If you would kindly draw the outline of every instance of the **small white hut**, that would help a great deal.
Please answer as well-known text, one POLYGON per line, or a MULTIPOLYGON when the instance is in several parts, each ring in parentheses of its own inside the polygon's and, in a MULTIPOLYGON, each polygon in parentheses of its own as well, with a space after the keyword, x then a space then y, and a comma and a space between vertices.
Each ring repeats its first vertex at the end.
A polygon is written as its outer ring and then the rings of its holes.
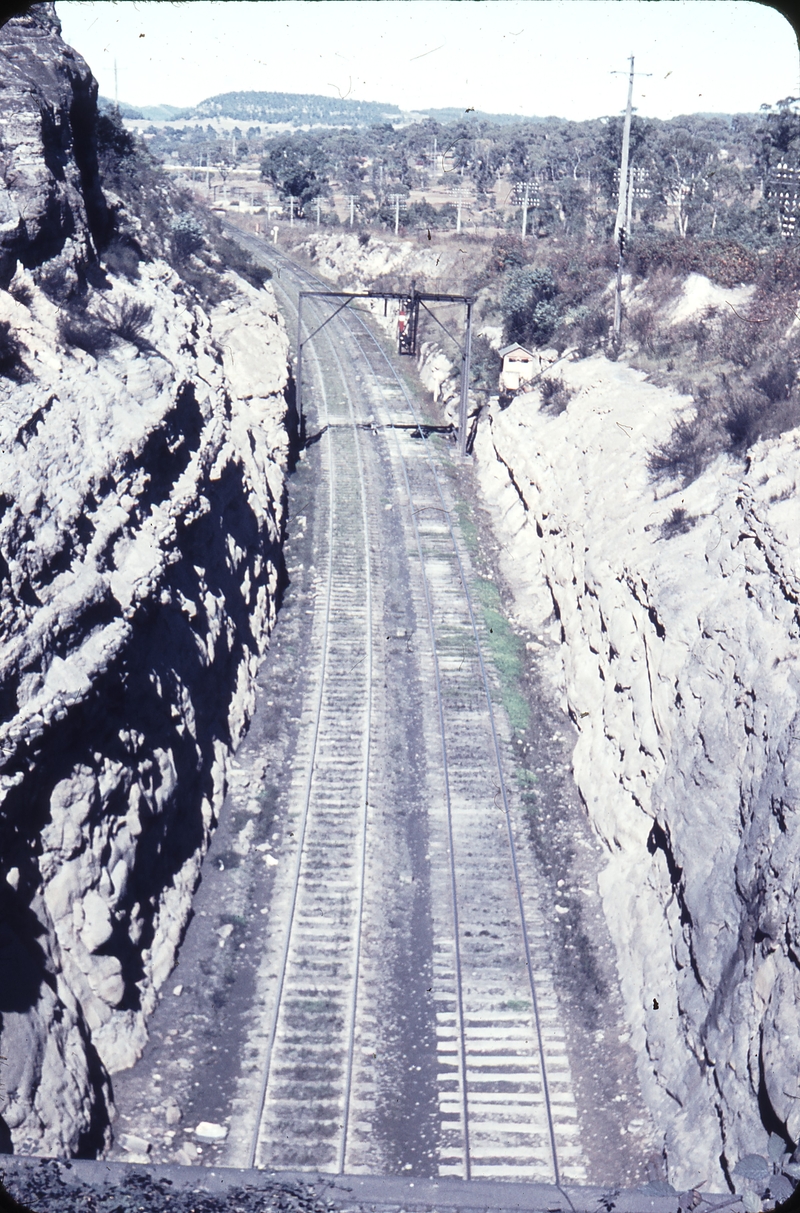
POLYGON ((499 379, 499 392, 517 392, 522 385, 530 382, 539 367, 539 359, 530 351, 518 343, 513 343, 499 350, 502 361, 502 367, 499 379))

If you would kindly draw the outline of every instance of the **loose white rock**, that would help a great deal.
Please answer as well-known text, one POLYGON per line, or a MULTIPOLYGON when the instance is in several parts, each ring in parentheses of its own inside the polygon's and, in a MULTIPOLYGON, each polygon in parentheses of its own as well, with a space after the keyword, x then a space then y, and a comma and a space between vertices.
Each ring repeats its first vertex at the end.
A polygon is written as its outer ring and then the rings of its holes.
POLYGON ((214 1143, 224 1140, 227 1136, 228 1132, 227 1128, 213 1122, 204 1122, 199 1123, 194 1132, 194 1136, 200 1141, 207 1143, 214 1143))

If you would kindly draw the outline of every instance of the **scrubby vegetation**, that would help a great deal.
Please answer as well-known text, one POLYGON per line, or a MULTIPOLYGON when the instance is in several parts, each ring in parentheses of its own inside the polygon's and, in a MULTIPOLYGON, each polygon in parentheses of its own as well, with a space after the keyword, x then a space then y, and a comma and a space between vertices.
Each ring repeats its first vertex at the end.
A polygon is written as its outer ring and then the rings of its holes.
POLYGON ((232 288, 223 278, 225 270, 232 270, 259 288, 271 276, 269 271, 254 264, 250 254, 225 235, 219 218, 202 207, 188 191, 179 189, 169 178, 155 157, 127 131, 114 113, 104 113, 98 120, 98 156, 104 189, 119 199, 114 214, 114 222, 102 252, 103 262, 110 271, 135 279, 141 261, 154 257, 165 258, 178 273, 188 289, 209 306, 213 306, 231 293, 232 288))
POLYGON ((573 390, 568 387, 561 378, 556 377, 543 379, 540 385, 540 392, 543 410, 554 415, 559 415, 565 411, 570 400, 574 394, 573 390))
POLYGON ((91 314, 82 304, 76 303, 60 315, 58 326, 60 340, 67 346, 80 348, 96 358, 108 351, 114 343, 115 334, 109 323, 98 316, 91 314))
POLYGON ((144 303, 133 300, 126 300, 121 305, 112 325, 114 333, 121 339, 141 348, 147 344, 144 337, 144 331, 149 324, 152 316, 152 309, 144 303))
POLYGON ((6 378, 18 383, 25 382, 30 378, 30 373, 23 359, 23 346, 19 339, 13 331, 9 322, 0 321, 0 377, 6 378))

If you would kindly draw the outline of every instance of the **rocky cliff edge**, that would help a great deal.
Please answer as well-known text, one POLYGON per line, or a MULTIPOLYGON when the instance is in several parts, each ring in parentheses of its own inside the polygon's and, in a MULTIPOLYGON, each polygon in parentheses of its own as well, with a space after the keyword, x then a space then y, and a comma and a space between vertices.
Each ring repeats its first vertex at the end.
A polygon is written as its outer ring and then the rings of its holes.
POLYGON ((63 44, 52 4, 42 4, 0 29, 0 68, 4 97, 0 218, 0 695, 0 1078, 0 1150, 66 1156, 103 1151, 114 1109, 110 1075, 134 1063, 146 1040, 148 1016, 172 965, 224 789, 227 757, 241 737, 254 703, 254 676, 275 616, 281 560, 286 431, 287 340, 271 292, 227 274, 223 301, 205 307, 176 270, 159 258, 143 259, 133 274, 116 275, 102 259, 110 219, 96 166, 96 84, 82 59, 63 44), (54 273, 71 297, 70 313, 47 286, 54 273))

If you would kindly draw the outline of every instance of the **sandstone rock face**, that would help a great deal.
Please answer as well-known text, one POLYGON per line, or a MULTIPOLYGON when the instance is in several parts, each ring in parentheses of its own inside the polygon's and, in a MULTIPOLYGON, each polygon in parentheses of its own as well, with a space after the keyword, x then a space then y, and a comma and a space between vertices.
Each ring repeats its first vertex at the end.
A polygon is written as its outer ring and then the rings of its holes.
MULTIPOLYGON (((133 1064, 145 1043, 147 1018, 172 965, 225 786, 227 757, 242 735, 254 703, 254 677, 275 617, 283 514, 288 344, 272 293, 230 276, 231 295, 208 314, 165 261, 142 262, 136 282, 107 273, 100 307, 110 315, 136 303, 145 319, 136 344, 120 339, 96 356, 65 340, 57 308, 26 267, 48 250, 77 276, 96 261, 91 198, 101 214, 102 196, 76 156, 75 97, 92 100, 97 88, 81 60, 61 44, 49 4, 0 30, 0 71, 19 84, 17 117, 4 130, 5 155, 27 172, 25 221, 3 232, 2 255, 15 258, 10 290, 0 290, 0 321, 10 325, 28 374, 0 380, 0 1049, 0 1149, 61 1156, 103 1150, 113 1112, 108 1075, 133 1064), (50 106, 61 117, 63 159, 55 163, 37 123, 50 106)), ((6 212, 22 198, 18 186, 4 194, 6 212)))
MULTIPOLYGON (((476 246, 461 248, 456 240, 405 239, 400 241, 385 241, 371 232, 366 244, 361 243, 358 233, 344 226, 332 231, 318 231, 297 245, 295 250, 315 262, 322 276, 336 281, 341 289, 357 291, 379 287, 382 282, 389 280, 398 284, 389 289, 405 288, 415 278, 420 289, 436 290, 436 283, 448 283, 448 293, 457 290, 465 294, 464 285, 476 270, 476 246)), ((383 305, 375 303, 376 316, 383 317, 383 305)))
POLYGON ((479 475, 507 548, 505 569, 523 622, 550 642, 552 681, 581 734, 574 753, 574 773, 592 823, 609 851, 603 887, 604 909, 614 937, 643 1090, 665 1135, 671 1181, 682 1188, 706 1179, 710 1190, 725 1182, 722 1172, 748 1153, 767 1154, 768 1129, 782 1132, 790 1149, 800 1138, 800 1088, 796 1074, 800 1023, 800 663, 798 605, 800 598, 800 432, 757 444, 746 467, 721 458, 686 490, 655 494, 645 460, 654 443, 666 437, 687 400, 645 382, 640 373, 598 357, 565 365, 562 376, 576 394, 559 417, 541 411, 537 392, 517 398, 503 411, 494 403, 481 420, 475 445, 479 475))
POLYGON ((0 150, 0 285, 6 286, 19 260, 30 269, 56 257, 82 271, 96 259, 96 242, 104 237, 110 219, 98 178, 95 137, 97 85, 86 62, 60 39, 61 28, 52 2, 33 5, 26 15, 12 19, 0 31, 0 88, 3 98, 3 123, 0 150))

